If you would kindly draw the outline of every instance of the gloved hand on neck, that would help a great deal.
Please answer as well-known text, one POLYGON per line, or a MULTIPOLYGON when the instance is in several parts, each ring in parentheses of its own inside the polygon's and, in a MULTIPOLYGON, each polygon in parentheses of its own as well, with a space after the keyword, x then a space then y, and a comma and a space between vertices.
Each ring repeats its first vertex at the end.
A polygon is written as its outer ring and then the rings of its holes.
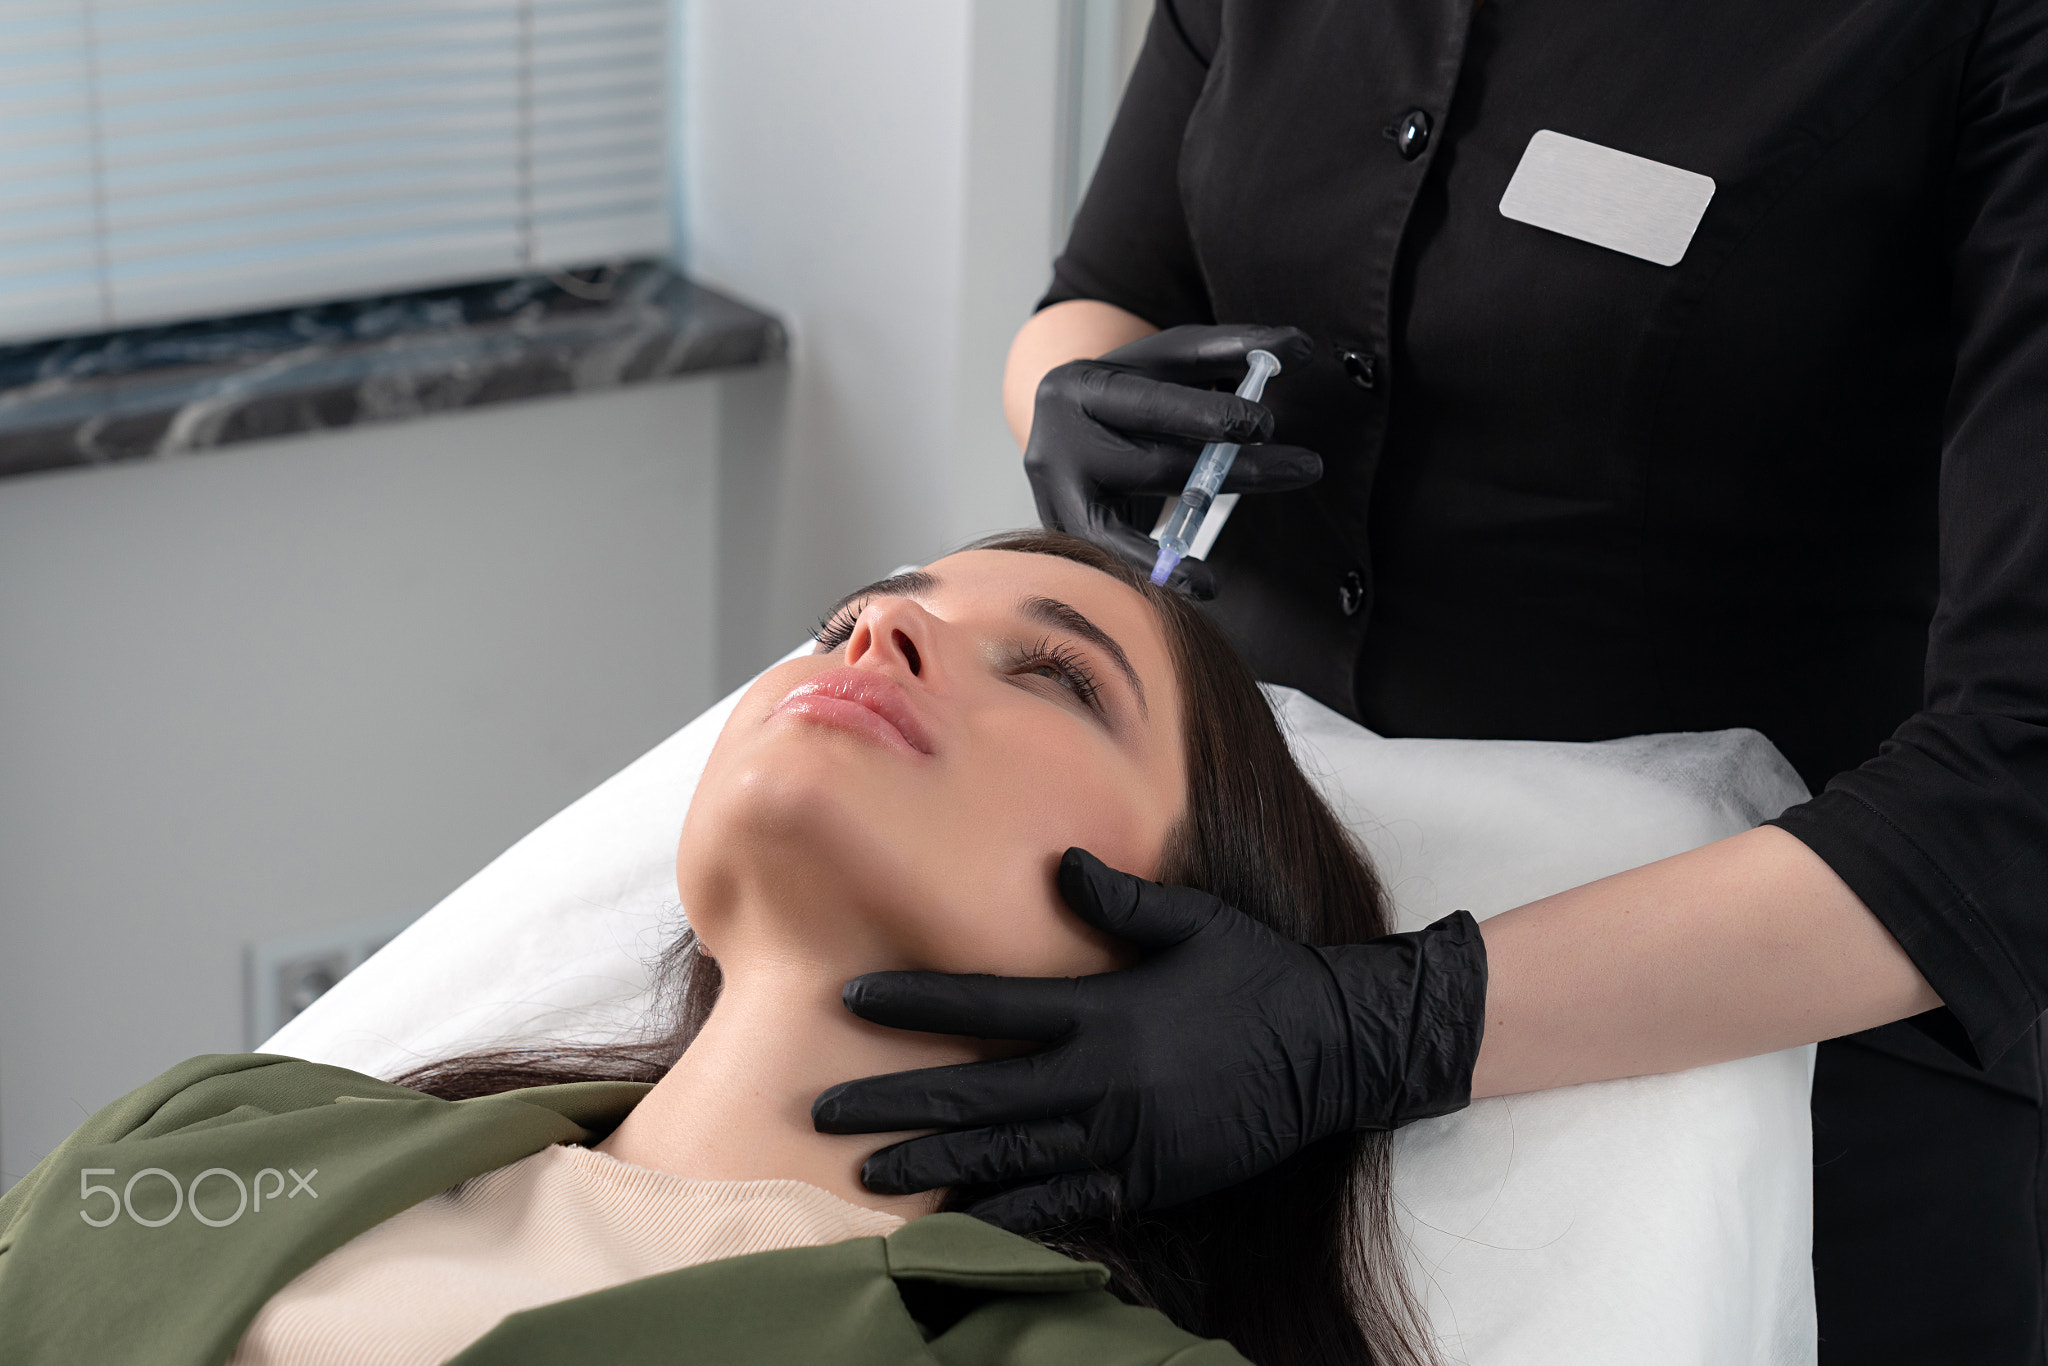
POLYGON ((899 1194, 953 1186, 1001 1186, 967 1211, 1016 1232, 1028 1232, 1113 1213, 1167 1208, 1257 1176, 1319 1140, 1357 1130, 1385 1130, 1467 1106, 1484 1023, 1487 958, 1475 919, 1462 910, 1425 928, 1357 944, 1317 947, 1291 941, 1204 892, 1144 881, 1070 848, 1058 878, 1067 904, 1087 922, 1148 952, 1134 968, 1079 978, 1035 979, 914 972, 871 973, 847 983, 843 998, 854 1014, 887 1027, 1046 1043, 1028 1056, 857 1079, 826 1090, 812 1108, 821 1132, 863 1133, 935 1128, 945 1131, 880 1149, 863 1166, 862 1182, 876 1193, 899 1194))

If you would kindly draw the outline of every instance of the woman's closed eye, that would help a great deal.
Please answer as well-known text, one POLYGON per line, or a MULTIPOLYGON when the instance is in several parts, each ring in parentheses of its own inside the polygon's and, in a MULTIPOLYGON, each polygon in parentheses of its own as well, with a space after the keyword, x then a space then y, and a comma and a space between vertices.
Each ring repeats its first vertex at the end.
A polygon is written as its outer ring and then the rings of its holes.
POLYGON ((1102 711, 1100 687, 1082 655, 1072 644, 1062 642, 1056 643, 1048 637, 1024 651, 1010 670, 1013 675, 1042 677, 1069 691, 1085 706, 1099 715, 1102 711))

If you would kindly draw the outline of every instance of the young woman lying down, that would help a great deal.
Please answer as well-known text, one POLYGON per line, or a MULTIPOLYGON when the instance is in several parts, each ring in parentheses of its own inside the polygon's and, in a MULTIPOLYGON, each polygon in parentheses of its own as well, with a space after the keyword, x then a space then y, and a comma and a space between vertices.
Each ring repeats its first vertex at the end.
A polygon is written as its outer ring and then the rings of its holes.
POLYGON ((679 896, 692 928, 661 959, 664 1012, 640 1042, 473 1053, 387 1080, 269 1054, 198 1056, 100 1111, 0 1201, 0 1357, 11 1363, 291 1366, 602 1362, 1260 1363, 1406 1363, 1425 1356, 1391 1243, 1384 1135, 1337 1137, 1249 1183, 1140 1218, 1075 1223, 1028 1241, 966 1213, 1001 1194, 970 1188, 877 1196, 859 1178, 877 1137, 818 1133, 812 1100, 848 1078, 1021 1053, 1035 1046, 884 1029, 845 1009, 842 984, 877 969, 1068 978, 1131 965, 1175 927, 1123 922, 1129 875, 1200 889, 1300 942, 1360 942, 1386 930, 1374 873, 1294 763, 1250 674, 1194 609, 1083 542, 1038 532, 1001 536, 852 596, 821 627, 815 652, 767 671, 725 724, 688 812, 676 854, 679 896))

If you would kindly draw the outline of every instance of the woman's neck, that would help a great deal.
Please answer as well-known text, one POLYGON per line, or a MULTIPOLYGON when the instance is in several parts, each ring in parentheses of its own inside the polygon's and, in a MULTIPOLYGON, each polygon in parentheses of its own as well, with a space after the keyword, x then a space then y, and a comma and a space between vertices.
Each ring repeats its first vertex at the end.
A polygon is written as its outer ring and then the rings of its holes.
POLYGON ((738 1180, 785 1178, 805 1181, 855 1204, 912 1218, 937 1210, 941 1192, 892 1197, 873 1194, 859 1184, 860 1164, 873 1150, 910 1134, 829 1135, 816 1132, 809 1113, 815 1096, 833 1084, 863 1076, 968 1061, 987 1055, 970 1040, 890 1030, 864 1022, 843 1007, 840 992, 848 973, 829 965, 783 959, 725 981, 718 1003, 700 1034, 675 1065, 597 1149, 637 1165, 695 1179, 738 1180))

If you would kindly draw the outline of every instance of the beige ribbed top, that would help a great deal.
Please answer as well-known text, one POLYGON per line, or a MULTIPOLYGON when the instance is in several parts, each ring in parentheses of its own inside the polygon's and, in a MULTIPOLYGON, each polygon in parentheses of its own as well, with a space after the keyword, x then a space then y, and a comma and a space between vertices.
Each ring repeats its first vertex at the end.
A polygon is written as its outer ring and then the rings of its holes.
POLYGON ((589 1148, 558 1144, 453 1187, 386 1220, 333 1251, 282 1288, 254 1317, 229 1366, 435 1366, 462 1350, 511 1313, 678 1268, 751 1253, 885 1235, 905 1223, 894 1215, 853 1205, 818 1187, 794 1180, 715 1181, 688 1179, 636 1166, 589 1148))

